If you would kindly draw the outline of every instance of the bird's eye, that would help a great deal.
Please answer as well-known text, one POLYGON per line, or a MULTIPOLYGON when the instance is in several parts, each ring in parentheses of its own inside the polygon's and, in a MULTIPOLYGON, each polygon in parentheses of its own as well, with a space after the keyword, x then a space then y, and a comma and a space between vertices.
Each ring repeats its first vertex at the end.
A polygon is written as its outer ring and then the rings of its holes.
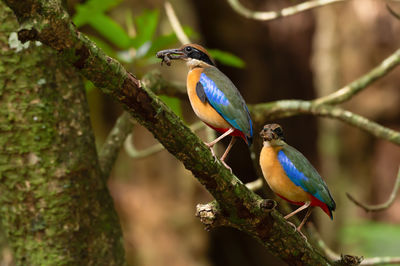
POLYGON ((279 127, 275 129, 274 128, 274 132, 278 134, 281 134, 282 133, 282 129, 279 127))
POLYGON ((186 47, 185 48, 186 53, 187 52, 191 52, 192 51, 192 47, 188 46, 186 47))

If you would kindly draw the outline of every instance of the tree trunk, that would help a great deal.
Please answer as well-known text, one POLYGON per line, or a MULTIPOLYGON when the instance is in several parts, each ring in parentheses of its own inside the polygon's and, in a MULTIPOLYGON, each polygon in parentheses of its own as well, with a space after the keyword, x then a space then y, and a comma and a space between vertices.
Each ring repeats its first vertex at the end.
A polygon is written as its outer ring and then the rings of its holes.
POLYGON ((17 265, 122 265, 124 260, 120 226, 111 199, 101 175, 82 81, 75 70, 58 59, 56 53, 38 42, 31 42, 28 47, 24 47, 18 42, 17 34, 18 24, 13 13, 0 1, 0 147, 0 215, 2 224, 17 265))

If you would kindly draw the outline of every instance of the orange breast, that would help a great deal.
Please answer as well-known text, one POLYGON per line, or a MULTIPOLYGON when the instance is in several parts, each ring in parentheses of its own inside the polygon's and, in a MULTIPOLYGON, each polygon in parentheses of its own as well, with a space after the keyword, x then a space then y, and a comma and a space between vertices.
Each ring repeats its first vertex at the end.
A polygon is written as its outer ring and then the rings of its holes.
POLYGON ((187 78, 187 91, 191 105, 194 111, 199 118, 204 122, 215 128, 219 128, 228 129, 232 127, 211 105, 207 102, 203 103, 197 95, 196 90, 196 85, 200 78, 200 74, 202 73, 202 68, 195 68, 189 72, 187 78))
POLYGON ((271 190, 289 200, 295 202, 303 202, 310 201, 310 197, 309 193, 305 192, 302 188, 295 185, 289 178, 284 171, 278 160, 277 154, 280 149, 279 147, 273 147, 264 144, 260 156, 260 164, 264 177, 271 189, 271 190))

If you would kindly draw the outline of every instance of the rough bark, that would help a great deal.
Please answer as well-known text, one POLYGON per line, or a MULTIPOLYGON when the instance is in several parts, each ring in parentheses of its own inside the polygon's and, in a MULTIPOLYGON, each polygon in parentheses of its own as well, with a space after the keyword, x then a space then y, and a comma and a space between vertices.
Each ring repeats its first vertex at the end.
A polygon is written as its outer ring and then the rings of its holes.
POLYGON ((218 202, 222 215, 232 223, 235 227, 247 232, 256 238, 273 254, 280 257, 289 264, 328 265, 329 261, 312 247, 288 225, 279 213, 274 210, 266 210, 260 207, 261 199, 255 194, 247 189, 246 186, 213 158, 210 151, 198 137, 194 135, 172 111, 167 107, 149 90, 141 86, 140 82, 131 74, 126 71, 118 62, 108 57, 91 42, 74 28, 65 12, 60 7, 58 1, 21 1, 7 0, 6 3, 13 9, 19 20, 21 27, 19 34, 21 40, 38 40, 55 49, 63 59, 71 64, 105 93, 110 94, 126 108, 135 118, 140 123, 153 133, 156 138, 165 146, 168 151, 181 161, 210 192, 218 202))
MULTIPOLYGON (((52 49, 38 42, 31 42, 19 51, 16 47, 16 32, 19 26, 13 12, 0 1, 0 144, 2 148, 0 154, 0 215, 2 224, 15 257, 16 265, 122 265, 124 260, 120 226, 113 205, 112 200, 102 179, 96 152, 82 80, 74 69, 63 62, 52 49)), ((19 0, 24 15, 30 5, 19 0)))

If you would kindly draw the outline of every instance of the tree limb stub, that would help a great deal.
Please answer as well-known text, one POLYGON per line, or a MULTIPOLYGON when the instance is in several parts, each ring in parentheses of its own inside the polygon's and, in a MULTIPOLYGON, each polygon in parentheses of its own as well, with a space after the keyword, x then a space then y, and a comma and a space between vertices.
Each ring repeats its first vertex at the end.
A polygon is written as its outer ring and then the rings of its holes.
POLYGON ((218 162, 215 163, 210 151, 197 136, 192 133, 173 112, 148 89, 142 86, 140 82, 130 73, 125 70, 118 62, 107 56, 93 43, 76 29, 71 22, 67 14, 60 6, 60 1, 52 0, 3 0, 17 16, 21 25, 20 36, 24 41, 37 40, 57 50, 62 58, 77 68, 83 76, 90 80, 105 93, 110 95, 124 106, 127 111, 141 124, 151 131, 158 140, 165 146, 167 150, 180 160, 209 191, 218 202, 222 213, 231 223, 255 237, 273 254, 281 258, 289 264, 330 265, 329 261, 312 247, 298 234, 291 228, 277 211, 268 212, 259 207, 261 198, 247 189, 245 185, 218 162))

